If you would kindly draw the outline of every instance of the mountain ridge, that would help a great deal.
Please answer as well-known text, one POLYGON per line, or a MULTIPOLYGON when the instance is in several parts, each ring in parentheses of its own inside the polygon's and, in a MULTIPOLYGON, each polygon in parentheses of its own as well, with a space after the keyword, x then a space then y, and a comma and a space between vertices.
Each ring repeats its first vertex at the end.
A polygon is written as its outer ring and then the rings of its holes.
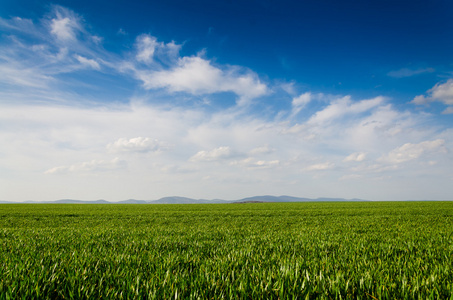
POLYGON ((210 200, 204 199, 199 199, 177 196, 173 196, 163 197, 156 200, 144 200, 130 199, 118 201, 108 201, 103 199, 93 200, 62 199, 51 201, 26 201, 22 202, 0 201, 0 204, 28 203, 43 204, 122 204, 212 204, 245 203, 264 203, 287 202, 351 202, 370 201, 368 200, 353 198, 354 199, 337 198, 330 198, 326 197, 316 198, 306 198, 283 195, 279 196, 265 195, 248 197, 247 197, 236 200, 232 200, 214 199, 210 200))

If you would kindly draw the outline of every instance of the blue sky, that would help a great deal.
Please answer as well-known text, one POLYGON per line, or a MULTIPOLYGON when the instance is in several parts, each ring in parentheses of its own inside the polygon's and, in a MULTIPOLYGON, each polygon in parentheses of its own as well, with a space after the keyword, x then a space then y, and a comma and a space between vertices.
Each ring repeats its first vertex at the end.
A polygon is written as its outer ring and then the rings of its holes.
POLYGON ((453 200, 453 164, 453 38, 453 4, 449 1, 148 1, 58 1, 5 0, 0 5, 0 200, 105 199, 115 201, 132 198, 150 200, 173 195, 201 198, 233 199, 264 194, 310 197, 339 197, 378 200, 431 199, 453 200))

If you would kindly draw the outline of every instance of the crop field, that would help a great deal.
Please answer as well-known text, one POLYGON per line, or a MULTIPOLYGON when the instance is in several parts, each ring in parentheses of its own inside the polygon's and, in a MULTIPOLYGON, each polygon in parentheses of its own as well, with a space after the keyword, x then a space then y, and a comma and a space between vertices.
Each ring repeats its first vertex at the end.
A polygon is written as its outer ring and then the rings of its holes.
POLYGON ((0 205, 0 298, 81 299, 111 298, 190 299, 376 299, 414 298, 453 299, 453 202, 334 202, 328 203, 272 203, 185 205, 4 204, 0 205))

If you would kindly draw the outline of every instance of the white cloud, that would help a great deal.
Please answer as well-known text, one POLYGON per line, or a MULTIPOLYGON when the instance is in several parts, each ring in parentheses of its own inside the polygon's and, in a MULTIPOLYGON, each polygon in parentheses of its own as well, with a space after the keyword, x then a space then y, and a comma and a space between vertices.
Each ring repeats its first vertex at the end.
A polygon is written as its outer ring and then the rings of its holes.
POLYGON ((146 63, 148 63, 152 61, 155 50, 158 44, 157 40, 154 36, 144 35, 137 38, 137 44, 138 52, 136 56, 136 60, 146 63))
POLYGON ((292 103, 292 115, 296 115, 297 114, 311 101, 312 97, 311 93, 310 92, 306 92, 306 93, 300 95, 300 96, 293 98, 292 103))
POLYGON ((163 143, 155 139, 139 137, 129 139, 121 138, 114 142, 108 145, 107 148, 112 151, 119 152, 139 152, 143 153, 150 152, 156 152, 161 150, 165 147, 163 143))
POLYGON ((224 146, 222 146, 208 151, 204 150, 198 152, 193 156, 191 157, 189 161, 195 162, 204 161, 215 161, 227 159, 233 157, 234 155, 230 147, 224 146))
POLYGON ((248 152, 252 155, 267 154, 274 152, 275 152, 275 149, 271 148, 267 145, 261 147, 257 147, 249 151, 251 152, 248 152))
POLYGON ((395 164, 401 163, 416 159, 426 153, 438 151, 446 152, 445 144, 445 140, 441 139, 430 141, 425 141, 417 144, 407 143, 393 150, 386 155, 380 158, 380 161, 395 164))
POLYGON ((50 20, 50 32, 59 40, 63 42, 69 42, 77 40, 77 33, 83 30, 79 20, 79 17, 72 11, 60 6, 55 6, 54 10, 56 17, 50 20))
MULTIPOLYGON (((289 126, 283 129, 283 133, 292 135, 296 135, 306 141, 317 141, 324 140, 325 143, 330 144, 336 143, 343 146, 345 150, 351 142, 354 146, 367 151, 368 145, 364 146, 365 142, 373 143, 378 140, 379 135, 384 131, 392 131, 396 127, 404 120, 405 114, 396 111, 392 109, 391 105, 387 104, 384 97, 377 97, 373 99, 357 101, 352 101, 350 96, 346 96, 342 98, 331 100, 330 104, 324 108, 312 114, 307 121, 289 126)), ((324 101, 328 100, 330 96, 318 95, 324 101)))
POLYGON ((98 62, 92 59, 89 59, 79 55, 75 55, 75 58, 83 65, 87 66, 96 70, 100 70, 100 66, 98 62))
MULTIPOLYGON (((396 110, 390 105, 381 105, 375 109, 368 115, 358 119, 348 124, 348 120, 342 122, 338 122, 331 125, 332 127, 339 126, 338 130, 333 131, 344 141, 346 147, 350 146, 354 149, 359 149, 371 153, 383 147, 383 140, 390 144, 391 143, 400 144, 400 139, 405 138, 419 132, 413 129, 423 118, 423 116, 418 116, 419 120, 415 120, 413 115, 406 112, 401 112, 396 110), (344 129, 344 134, 339 131, 344 129)), ((414 137, 415 140, 420 137, 414 137)))
POLYGON ((447 82, 440 84, 436 84, 433 88, 428 91, 433 99, 440 101, 445 104, 448 105, 453 105, 453 79, 449 79, 447 82))
POLYGON ((325 162, 323 163, 315 164, 308 166, 303 169, 306 171, 321 171, 331 169, 335 166, 333 163, 329 162, 325 162))
POLYGON ((158 63, 166 65, 173 64, 178 57, 181 46, 172 41, 168 43, 159 42, 156 37, 146 34, 144 34, 137 37, 136 42, 137 53, 136 56, 136 60, 143 63, 148 64, 155 62, 155 56, 158 60, 157 64, 158 63))
POLYGON ((164 61, 163 57, 166 56, 172 59, 177 57, 179 56, 179 52, 182 46, 179 44, 177 44, 173 41, 170 42, 165 44, 163 43, 160 45, 162 46, 157 49, 157 54, 161 56, 159 58, 162 60, 160 61, 164 61), (162 53, 162 54, 160 53, 161 51, 162 53))
POLYGON ((411 102, 411 103, 419 105, 429 104, 427 103, 432 102, 432 99, 430 98, 428 98, 423 95, 419 95, 415 97, 414 98, 411 102))
POLYGON ((380 96, 372 99, 355 102, 352 101, 350 96, 347 96, 332 102, 329 106, 328 106, 322 110, 317 112, 312 116, 308 122, 309 124, 313 124, 326 123, 342 117, 346 115, 359 114, 370 110, 381 105, 385 100, 385 98, 380 96))
POLYGON ((411 102, 411 103, 419 105, 427 104, 434 101, 438 101, 443 103, 446 105, 453 105, 453 79, 450 79, 443 83, 437 83, 434 87, 427 91, 428 96, 420 95, 416 96, 411 102))
POLYGON ((281 161, 277 160, 272 160, 268 161, 264 160, 257 160, 251 157, 238 161, 234 161, 229 164, 233 166, 236 165, 251 169, 265 169, 275 167, 279 165, 281 161))
POLYGON ((359 162, 363 161, 366 157, 366 153, 362 152, 355 152, 346 157, 343 161, 346 162, 351 162, 351 161, 355 162, 359 162))
POLYGON ((154 72, 142 71, 138 72, 139 79, 142 80, 146 89, 166 88, 171 92, 186 92, 195 95, 199 95, 223 92, 232 92, 236 94, 245 101, 267 94, 267 88, 265 84, 261 83, 256 74, 249 72, 241 72, 238 67, 230 67, 225 70, 213 66, 210 61, 199 57, 183 57, 178 60, 178 65, 169 70, 156 71, 154 72))
POLYGON ((68 18, 64 18, 62 19, 54 19, 52 20, 51 29, 51 33, 57 36, 58 39, 63 40, 74 40, 75 38, 75 33, 73 28, 71 25, 71 20, 68 18))
POLYGON ((280 163, 280 161, 278 160, 267 161, 261 160, 259 160, 255 162, 250 166, 252 167, 263 168, 267 168, 279 165, 280 163))
POLYGON ((307 93, 302 94, 299 96, 295 98, 293 98, 292 103, 293 107, 302 107, 304 106, 311 101, 311 93, 309 92, 305 92, 307 93))
POLYGON ((102 171, 110 171, 115 170, 122 169, 126 167, 126 162, 117 158, 108 161, 104 160, 93 160, 86 162, 79 163, 68 166, 63 166, 55 167, 45 171, 45 174, 61 174, 77 172, 78 173, 90 173, 102 171))
POLYGON ((103 42, 103 38, 95 35, 93 35, 92 34, 91 39, 95 44, 101 44, 103 42))

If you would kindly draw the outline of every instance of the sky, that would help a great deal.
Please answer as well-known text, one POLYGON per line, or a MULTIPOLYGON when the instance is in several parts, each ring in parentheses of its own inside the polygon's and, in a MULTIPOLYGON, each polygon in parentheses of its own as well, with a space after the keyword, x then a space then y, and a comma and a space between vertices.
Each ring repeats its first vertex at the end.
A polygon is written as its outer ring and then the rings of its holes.
POLYGON ((270 0, 168 1, 73 1, 1 0, 0 8, 0 201, 44 201, 67 199, 118 201, 128 199, 153 200, 168 196, 182 196, 200 199, 237 199, 257 195, 287 195, 312 198, 323 197, 358 198, 372 200, 453 200, 453 1, 441 1, 350 1, 274 1, 270 0))

